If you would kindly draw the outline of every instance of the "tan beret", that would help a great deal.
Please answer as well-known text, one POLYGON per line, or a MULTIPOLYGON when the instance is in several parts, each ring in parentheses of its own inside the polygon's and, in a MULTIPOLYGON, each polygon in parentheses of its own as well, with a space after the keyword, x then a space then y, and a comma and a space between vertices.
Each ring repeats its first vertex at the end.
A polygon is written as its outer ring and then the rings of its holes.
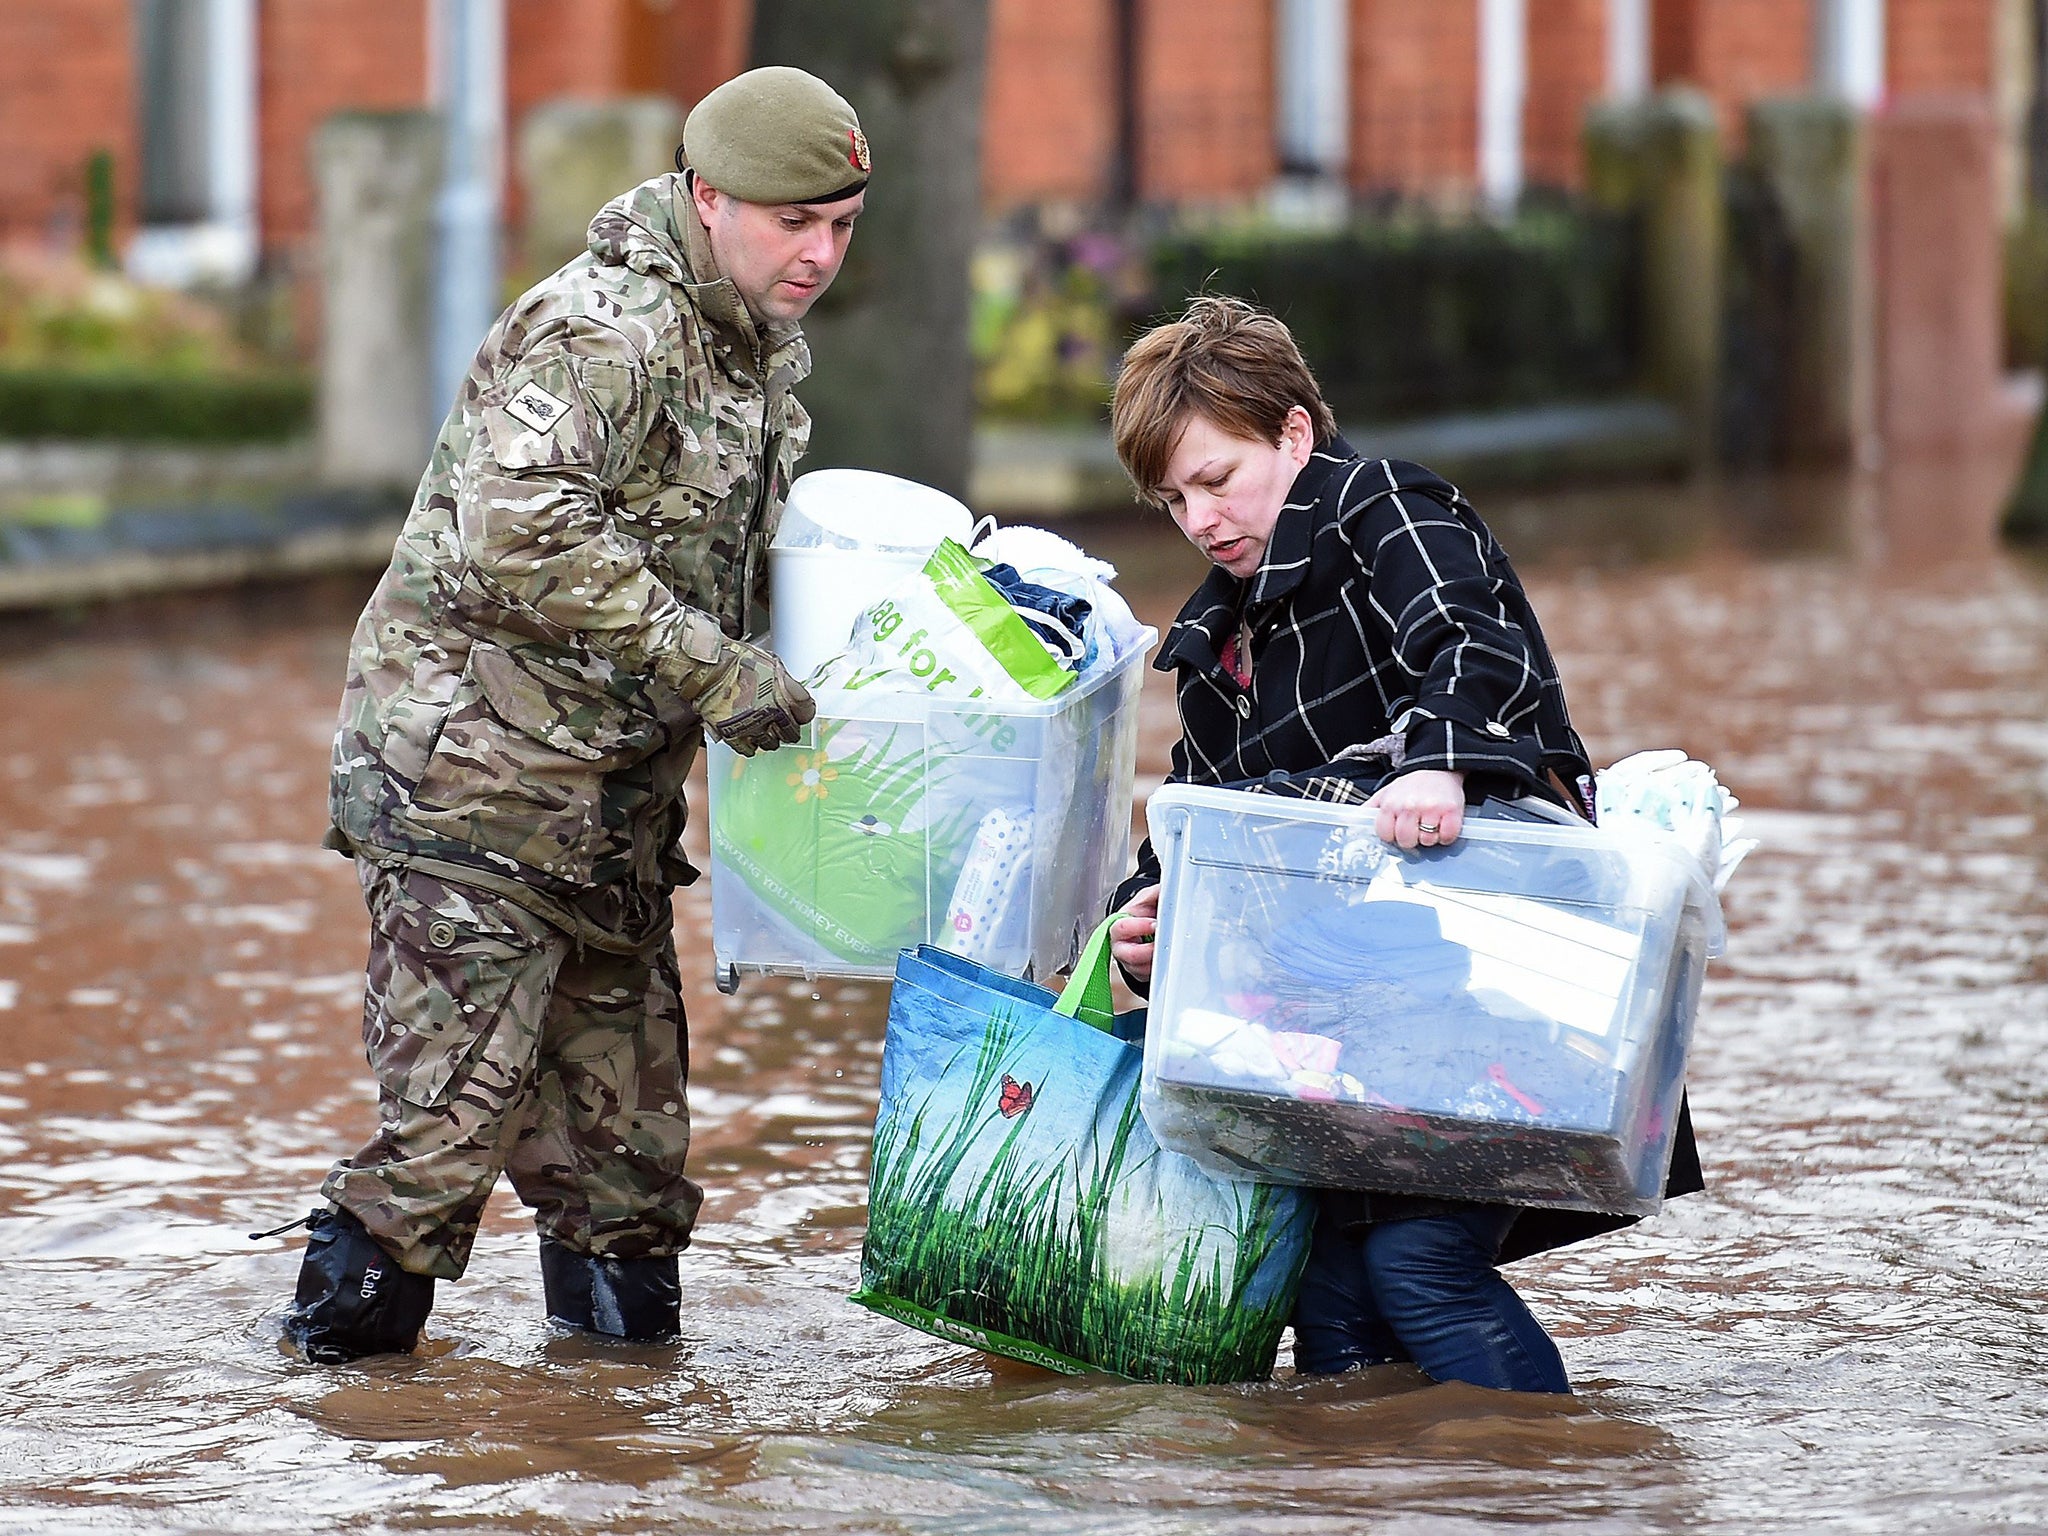
POLYGON ((718 86, 695 105, 685 123, 681 157, 708 185, 744 201, 768 204, 829 202, 854 194, 865 184, 871 167, 868 146, 851 105, 819 77, 786 65, 752 69, 718 86))

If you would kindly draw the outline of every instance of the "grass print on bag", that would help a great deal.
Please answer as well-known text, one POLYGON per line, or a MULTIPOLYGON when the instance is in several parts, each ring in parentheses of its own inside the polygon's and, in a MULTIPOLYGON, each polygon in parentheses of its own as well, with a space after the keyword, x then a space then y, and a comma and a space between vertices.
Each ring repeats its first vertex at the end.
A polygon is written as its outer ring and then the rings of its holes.
POLYGON ((860 1287, 853 1300, 937 1336, 1063 1372, 1106 1371, 1134 1379, 1197 1384, 1259 1379, 1270 1373, 1307 1254, 1313 1207, 1302 1191, 1222 1180, 1157 1145, 1138 1114, 1141 1014, 1109 1018, 1106 923, 1083 952, 1074 983, 1062 997, 926 946, 899 956, 884 1059, 860 1287))

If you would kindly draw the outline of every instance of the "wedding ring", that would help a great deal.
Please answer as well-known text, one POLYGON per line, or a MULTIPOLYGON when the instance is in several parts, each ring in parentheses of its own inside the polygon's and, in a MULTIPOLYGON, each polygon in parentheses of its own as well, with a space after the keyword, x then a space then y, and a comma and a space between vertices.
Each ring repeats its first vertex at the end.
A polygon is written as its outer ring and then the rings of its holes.
POLYGON ((1439 829, 1437 824, 1423 823, 1418 823, 1418 829, 1423 832, 1436 833, 1439 829))

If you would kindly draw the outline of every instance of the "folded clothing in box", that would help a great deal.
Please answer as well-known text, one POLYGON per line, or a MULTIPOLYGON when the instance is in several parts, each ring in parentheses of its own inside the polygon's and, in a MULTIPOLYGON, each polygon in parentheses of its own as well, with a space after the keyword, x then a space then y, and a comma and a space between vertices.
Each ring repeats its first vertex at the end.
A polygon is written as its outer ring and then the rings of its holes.
POLYGON ((1218 1169, 1283 1181, 1635 1213, 1657 1207, 1714 903, 1704 874, 1677 848, 1575 827, 1470 820, 1458 844, 1406 853, 1378 841, 1370 811, 1171 785, 1155 794, 1148 813, 1166 873, 1146 1072, 1146 1110, 1161 1141, 1218 1169))

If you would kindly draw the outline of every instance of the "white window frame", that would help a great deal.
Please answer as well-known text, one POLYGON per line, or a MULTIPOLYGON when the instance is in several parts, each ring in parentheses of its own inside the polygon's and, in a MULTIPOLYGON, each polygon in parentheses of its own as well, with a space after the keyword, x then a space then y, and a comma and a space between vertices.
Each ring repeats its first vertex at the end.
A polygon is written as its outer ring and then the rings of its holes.
POLYGON ((135 233, 126 252, 126 269, 140 281, 180 286, 240 283, 254 274, 259 253, 257 210, 258 170, 258 63, 256 43, 257 0, 205 0, 206 74, 203 84, 206 216, 195 222, 146 224, 135 233))
POLYGON ((1606 0, 1606 94, 1611 99, 1622 102, 1640 101, 1649 95, 1652 82, 1652 61, 1650 0, 1606 0))
POLYGON ((1814 13, 1813 84, 1821 91, 1867 111, 1880 103, 1886 90, 1886 0, 1817 0, 1814 13))
POLYGON ((1524 117, 1527 87, 1527 40, 1528 16, 1526 0, 1479 0, 1478 177, 1482 202, 1495 213, 1512 213, 1525 184, 1524 117))
POLYGON ((1349 147, 1349 91, 1348 0, 1277 0, 1275 15, 1275 68, 1276 136, 1283 176, 1309 180, 1342 182, 1347 174, 1349 147))

